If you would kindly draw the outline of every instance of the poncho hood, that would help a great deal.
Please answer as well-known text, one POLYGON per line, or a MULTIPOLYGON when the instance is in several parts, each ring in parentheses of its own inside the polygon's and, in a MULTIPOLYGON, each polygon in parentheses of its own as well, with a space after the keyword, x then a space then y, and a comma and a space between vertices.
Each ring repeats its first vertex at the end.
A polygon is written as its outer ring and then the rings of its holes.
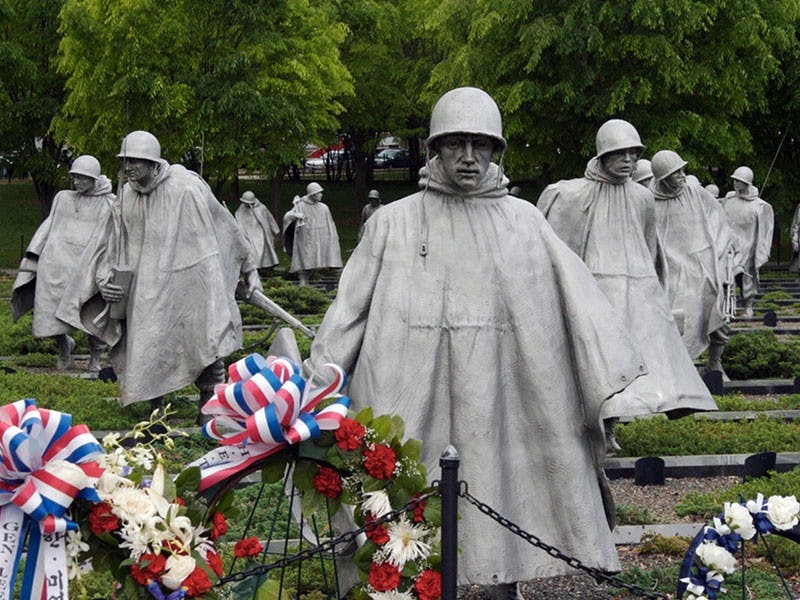
POLYGON ((140 194, 149 194, 169 177, 169 163, 162 159, 157 160, 159 161, 155 161, 157 165, 150 183, 144 186, 140 185, 138 182, 128 181, 128 183, 134 191, 140 194))
POLYGON ((498 198, 508 195, 507 189, 509 181, 497 164, 491 162, 484 177, 473 190, 464 190, 454 184, 445 173, 440 157, 434 156, 425 166, 420 169, 419 187, 424 190, 428 189, 446 195, 464 197, 498 198))
POLYGON ((104 175, 100 175, 95 181, 94 189, 84 195, 89 196, 100 196, 112 193, 113 189, 112 183, 108 177, 104 175))
POLYGON ((675 188, 671 187, 665 180, 655 182, 650 186, 650 190, 653 192, 654 196, 657 201, 664 201, 677 198, 684 191, 685 184, 675 188))

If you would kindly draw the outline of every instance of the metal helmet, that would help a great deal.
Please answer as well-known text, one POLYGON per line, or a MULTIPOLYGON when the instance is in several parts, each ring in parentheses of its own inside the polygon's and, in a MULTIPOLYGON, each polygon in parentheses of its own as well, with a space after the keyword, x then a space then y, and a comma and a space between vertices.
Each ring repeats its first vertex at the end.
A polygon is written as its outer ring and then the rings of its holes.
POLYGON ((752 185, 754 176, 753 171, 749 167, 745 166, 739 166, 730 176, 730 178, 743 182, 749 185, 752 185))
POLYGON ((440 97, 434 107, 431 115, 429 136, 426 143, 429 148, 436 139, 447 134, 461 133, 487 136, 495 140, 504 150, 507 144, 502 135, 502 119, 498 106, 489 94, 480 89, 472 87, 461 87, 449 91, 440 97))
POLYGON ((605 154, 616 151, 631 148, 636 148, 641 152, 645 147, 642 143, 639 134, 633 125, 625 120, 617 119, 611 119, 603 124, 598 130, 596 136, 596 156, 599 157, 605 154))
POLYGON ((81 155, 74 160, 70 168, 69 173, 72 175, 81 175, 93 178, 95 180, 99 178, 101 173, 101 166, 98 160, 94 156, 88 155, 81 155))
POLYGON ((139 130, 129 133, 123 140, 121 146, 120 153, 116 156, 119 158, 129 158, 144 159, 156 162, 161 161, 161 149, 160 144, 156 137, 148 132, 139 130))
POLYGON ((705 186, 705 190, 709 192, 711 194, 716 198, 720 197, 719 196, 720 191, 718 186, 714 184, 709 184, 705 186))
POLYGON ((640 183, 654 176, 650 160, 644 159, 639 159, 636 164, 633 176, 633 180, 638 183, 640 183))
POLYGON ((306 191, 306 195, 309 196, 323 191, 322 186, 316 182, 312 182, 307 185, 306 191))
POLYGON ((256 200, 256 196, 252 191, 248 190, 243 193, 240 199, 240 201, 246 204, 253 204, 256 200))
POLYGON ((679 156, 676 152, 669 150, 661 150, 654 155, 651 162, 653 175, 656 181, 660 181, 672 174, 685 167, 688 163, 679 156))
POLYGON ((369 191, 368 196, 369 199, 380 199, 380 195, 378 191, 374 189, 369 191))

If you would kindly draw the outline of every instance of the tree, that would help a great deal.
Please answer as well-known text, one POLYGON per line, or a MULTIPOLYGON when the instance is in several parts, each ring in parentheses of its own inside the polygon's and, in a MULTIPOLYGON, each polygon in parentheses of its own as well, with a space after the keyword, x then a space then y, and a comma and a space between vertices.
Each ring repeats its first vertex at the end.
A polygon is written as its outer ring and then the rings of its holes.
POLYGON ((14 152, 13 171, 18 175, 30 173, 40 200, 43 219, 48 215, 54 194, 67 183, 63 166, 65 157, 63 144, 56 141, 50 129, 51 121, 60 110, 64 95, 64 78, 55 71, 54 64, 58 42, 58 15, 61 5, 61 0, 0 0, 0 61, 4 65, 0 77, 0 127, 1 151, 14 152))
POLYGON ((431 15, 426 24, 435 34, 446 58, 434 69, 431 88, 437 92, 461 84, 479 85, 493 94, 500 104, 509 141, 507 166, 513 174, 530 177, 541 173, 544 184, 555 178, 581 175, 586 160, 594 154, 594 134, 601 123, 611 117, 622 117, 636 124, 650 153, 666 147, 680 152, 694 170, 730 162, 752 152, 751 118, 766 107, 769 83, 780 73, 780 53, 794 44, 800 5, 797 0, 622 0, 615 2, 600 0, 476 0, 472 2, 429 1, 431 15))
POLYGON ((62 15, 61 69, 67 76, 68 97, 57 130, 79 148, 90 148, 106 159, 118 151, 120 139, 130 130, 146 129, 158 136, 169 160, 203 161, 204 172, 221 181, 237 177, 239 168, 254 169, 271 178, 279 178, 287 165, 301 157, 305 143, 339 127, 336 115, 343 109, 338 99, 352 92, 349 75, 339 59, 339 47, 346 29, 336 21, 333 3, 304 0, 253 1, 178 0, 166 3, 156 0, 66 0, 62 15))

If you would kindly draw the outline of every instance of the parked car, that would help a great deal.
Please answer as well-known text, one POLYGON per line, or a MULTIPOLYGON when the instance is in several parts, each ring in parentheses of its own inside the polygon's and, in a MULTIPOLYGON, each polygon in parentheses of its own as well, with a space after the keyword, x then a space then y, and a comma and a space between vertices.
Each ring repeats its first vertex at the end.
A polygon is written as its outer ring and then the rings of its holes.
POLYGON ((378 152, 375 156, 373 163, 373 168, 406 168, 410 166, 410 158, 408 150, 396 148, 388 148, 378 152))
POLYGON ((327 165, 335 166, 339 161, 343 159, 343 150, 331 150, 318 157, 310 158, 306 159, 304 167, 306 171, 309 171, 313 173, 320 172, 325 172, 327 163, 327 165))

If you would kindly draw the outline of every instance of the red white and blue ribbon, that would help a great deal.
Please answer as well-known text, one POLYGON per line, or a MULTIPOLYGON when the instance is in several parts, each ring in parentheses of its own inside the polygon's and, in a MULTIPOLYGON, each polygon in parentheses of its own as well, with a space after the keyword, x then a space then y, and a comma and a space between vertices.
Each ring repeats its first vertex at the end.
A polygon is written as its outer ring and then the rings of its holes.
POLYGON ((49 598, 67 599, 66 532, 79 527, 64 515, 74 499, 79 497, 100 502, 94 487, 103 470, 94 460, 104 451, 85 425, 71 426, 72 415, 51 410, 38 409, 34 399, 26 399, 0 407, 0 533, 0 600, 12 599, 18 566, 27 540, 27 557, 20 594, 23 600, 49 598))
POLYGON ((246 468, 255 462, 288 446, 319 436, 321 431, 338 429, 350 405, 349 397, 343 396, 321 410, 313 411, 322 400, 339 394, 347 381, 343 370, 336 365, 326 364, 334 373, 333 381, 324 387, 318 388, 302 377, 297 366, 286 358, 270 357, 266 359, 255 353, 229 366, 230 383, 217 387, 215 396, 203 406, 202 413, 213 417, 202 429, 206 436, 219 441, 223 445, 191 464, 201 468, 201 491, 246 468))

